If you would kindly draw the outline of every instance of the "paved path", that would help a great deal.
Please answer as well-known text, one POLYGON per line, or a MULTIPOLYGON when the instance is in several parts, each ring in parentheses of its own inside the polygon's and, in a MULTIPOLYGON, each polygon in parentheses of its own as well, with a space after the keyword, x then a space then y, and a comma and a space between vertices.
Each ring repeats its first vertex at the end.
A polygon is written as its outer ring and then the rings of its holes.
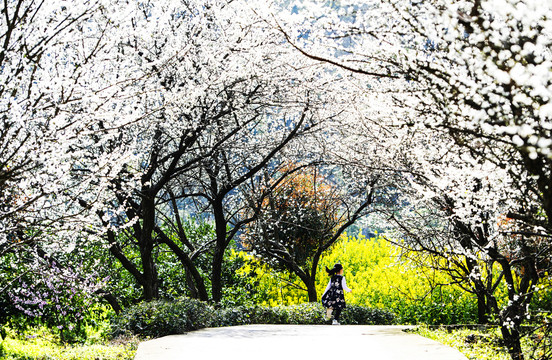
POLYGON ((464 356, 456 350, 434 341, 415 334, 404 332, 402 326, 378 326, 346 325, 335 326, 327 325, 247 325, 241 326, 203 329, 182 335, 172 335, 140 343, 134 360, 218 359, 260 360, 271 359, 285 360, 306 359, 345 359, 350 358, 372 360, 467 360, 464 356))

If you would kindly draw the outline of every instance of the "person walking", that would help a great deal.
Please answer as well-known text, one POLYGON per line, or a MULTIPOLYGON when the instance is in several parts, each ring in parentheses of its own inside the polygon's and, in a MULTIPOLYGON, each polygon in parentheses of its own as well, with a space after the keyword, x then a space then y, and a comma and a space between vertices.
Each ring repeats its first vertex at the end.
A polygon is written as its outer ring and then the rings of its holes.
POLYGON ((333 310, 333 318, 332 325, 339 325, 340 316, 342 311, 346 306, 344 295, 344 291, 351 292, 353 290, 347 287, 345 278, 343 275, 343 267, 340 263, 336 263, 332 269, 326 268, 327 273, 330 277, 330 280, 321 298, 322 304, 326 309, 326 315, 328 320, 330 320, 333 310))

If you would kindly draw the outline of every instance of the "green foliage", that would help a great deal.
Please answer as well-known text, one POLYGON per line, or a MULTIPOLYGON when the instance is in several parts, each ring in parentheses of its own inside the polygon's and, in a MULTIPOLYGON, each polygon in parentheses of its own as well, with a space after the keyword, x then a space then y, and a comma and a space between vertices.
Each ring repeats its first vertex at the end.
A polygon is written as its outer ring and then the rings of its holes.
POLYGON ((323 316, 324 310, 321 305, 314 303, 304 303, 296 305, 271 307, 259 306, 241 306, 230 308, 224 308, 217 311, 217 319, 212 326, 229 326, 253 324, 324 324, 323 316))
POLYGON ((223 296, 220 305, 225 308, 241 306, 251 306, 256 304, 258 299, 257 296, 258 291, 257 287, 259 283, 254 277, 250 277, 248 273, 256 273, 257 267, 252 257, 248 256, 243 252, 229 249, 223 263, 222 279, 223 283, 223 296))
POLYGON ((362 324, 365 325, 388 325, 395 324, 397 320, 395 315, 391 312, 380 309, 374 308, 370 308, 357 305, 347 305, 347 306, 342 313, 341 318, 341 323, 345 324, 358 325, 362 324))
MULTIPOLYGON (((186 275, 183 265, 176 255, 164 244, 160 244, 156 253, 156 261, 159 278, 163 280, 160 286, 160 298, 169 299, 175 300, 183 296, 190 296, 187 286, 186 275)), ((197 248, 201 247, 208 242, 216 237, 214 223, 197 217, 190 216, 182 219, 182 227, 188 241, 197 248)), ((204 252, 194 257, 194 263, 202 276, 208 292, 211 287, 210 277, 212 257, 208 252, 204 252)), ((180 238, 175 224, 164 224, 164 232, 182 249, 187 249, 187 247, 180 238)), ((223 267, 223 271, 227 269, 226 263, 223 267)))
POLYGON ((544 273, 539 286, 533 297, 530 309, 532 313, 538 314, 543 313, 552 314, 552 277, 548 273, 544 273))
MULTIPOLYGON (((133 305, 142 297, 142 288, 135 278, 124 268, 118 260, 105 251, 105 245, 100 244, 84 245, 88 252, 85 258, 98 259, 102 265, 99 269, 102 278, 108 279, 102 289, 116 297, 123 308, 133 305)), ((160 297, 166 299, 177 299, 183 296, 189 296, 184 268, 177 256, 164 244, 158 244, 153 254, 159 279, 163 279, 159 284, 160 297)), ((193 217, 183 218, 182 226, 189 242, 198 247, 214 237, 214 225, 210 222, 193 217)), ((123 245, 121 250, 128 259, 140 259, 140 252, 136 246, 132 246, 135 240, 127 233, 122 232, 117 235, 117 242, 123 245)), ((208 252, 205 252, 193 259, 198 270, 202 275, 208 291, 210 287, 209 275, 211 267, 211 258, 208 252)), ((174 224, 164 223, 162 227, 165 233, 184 250, 187 246, 181 242, 174 224)), ((135 265, 142 272, 141 262, 136 260, 135 265)))
POLYGON ((317 303, 302 303, 304 304, 291 305, 286 307, 288 315, 289 323, 294 324, 301 324, 310 325, 321 324, 325 323, 324 315, 325 311, 321 304, 317 303))
MULTIPOLYGON (((158 337, 173 334, 178 334, 206 327, 213 327, 255 324, 323 324, 327 323, 324 318, 325 310, 320 303, 306 303, 294 305, 273 307, 253 306, 242 306, 216 309, 210 305, 193 299, 183 298, 174 301, 157 301, 145 302, 129 308, 113 320, 113 335, 128 334, 137 335, 141 337, 158 337)), ((370 309, 359 306, 351 306, 343 312, 342 324, 388 324, 395 323, 394 315, 381 309, 370 309)))
POLYGON ((289 324, 289 314, 288 307, 284 306, 271 307, 261 306, 253 306, 248 309, 251 318, 253 323, 260 324, 289 324))
MULTIPOLYGON (((94 305, 94 291, 101 286, 102 282, 93 271, 88 269, 88 264, 74 264, 69 261, 63 266, 52 260, 37 261, 32 271, 26 271, 12 281, 0 300, 0 306, 10 317, 0 317, 0 323, 22 331, 28 328, 45 325, 58 332, 63 342, 83 342, 86 338, 87 319, 91 317, 90 310, 94 305)), ((0 259, 0 263, 10 259, 15 263, 22 260, 16 258, 14 254, 10 254, 0 259)))
POLYGON ((236 307, 222 308, 215 310, 215 317, 212 322, 210 326, 213 327, 232 326, 252 324, 251 307, 245 306, 238 306, 236 307))
POLYGON ((188 331, 202 328, 212 326, 212 322, 216 317, 213 308, 207 304, 195 299, 182 298, 174 301, 159 300, 148 302, 144 302, 127 308, 118 316, 113 319, 112 324, 112 336, 118 336, 130 333, 144 337, 159 337, 174 334, 184 333, 188 331))

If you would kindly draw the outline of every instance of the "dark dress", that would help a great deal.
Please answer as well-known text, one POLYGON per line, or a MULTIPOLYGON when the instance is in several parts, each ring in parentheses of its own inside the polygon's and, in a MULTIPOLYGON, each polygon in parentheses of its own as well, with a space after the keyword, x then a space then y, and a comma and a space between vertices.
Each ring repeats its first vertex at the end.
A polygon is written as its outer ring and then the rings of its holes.
POLYGON ((323 295, 321 299, 322 301, 322 305, 327 308, 342 309, 346 307, 344 292, 342 285, 342 281, 343 275, 335 275, 331 277, 331 285, 330 289, 326 291, 323 295))

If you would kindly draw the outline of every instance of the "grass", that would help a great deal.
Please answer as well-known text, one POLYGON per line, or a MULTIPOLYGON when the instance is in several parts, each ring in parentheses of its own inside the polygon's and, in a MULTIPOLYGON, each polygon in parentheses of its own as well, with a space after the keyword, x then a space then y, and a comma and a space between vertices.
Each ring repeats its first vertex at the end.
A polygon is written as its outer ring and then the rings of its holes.
POLYGON ((129 360, 133 359, 138 345, 138 338, 120 338, 115 340, 102 342, 98 340, 93 343, 80 344, 74 345, 61 344, 51 332, 43 328, 37 328, 26 332, 23 334, 19 334, 9 331, 5 339, 0 339, 0 359, 7 360, 87 360, 91 359, 100 360, 129 360))
POLYGON ((452 330, 443 328, 431 329, 425 326, 420 326, 414 331, 421 335, 457 349, 462 353, 470 360, 509 360, 510 357, 506 350, 500 344, 500 336, 497 329, 478 330, 462 328, 452 330))
MULTIPOLYGON (((506 349, 502 344, 500 332, 498 328, 488 328, 479 330, 463 328, 429 328, 426 326, 420 326, 414 331, 421 335, 457 349, 462 353, 470 360, 510 360, 511 358, 506 349)), ((544 335, 538 331, 535 337, 527 336, 522 338, 522 348, 526 359, 550 359, 550 347, 542 342, 538 342, 534 339, 542 339, 544 335)))

